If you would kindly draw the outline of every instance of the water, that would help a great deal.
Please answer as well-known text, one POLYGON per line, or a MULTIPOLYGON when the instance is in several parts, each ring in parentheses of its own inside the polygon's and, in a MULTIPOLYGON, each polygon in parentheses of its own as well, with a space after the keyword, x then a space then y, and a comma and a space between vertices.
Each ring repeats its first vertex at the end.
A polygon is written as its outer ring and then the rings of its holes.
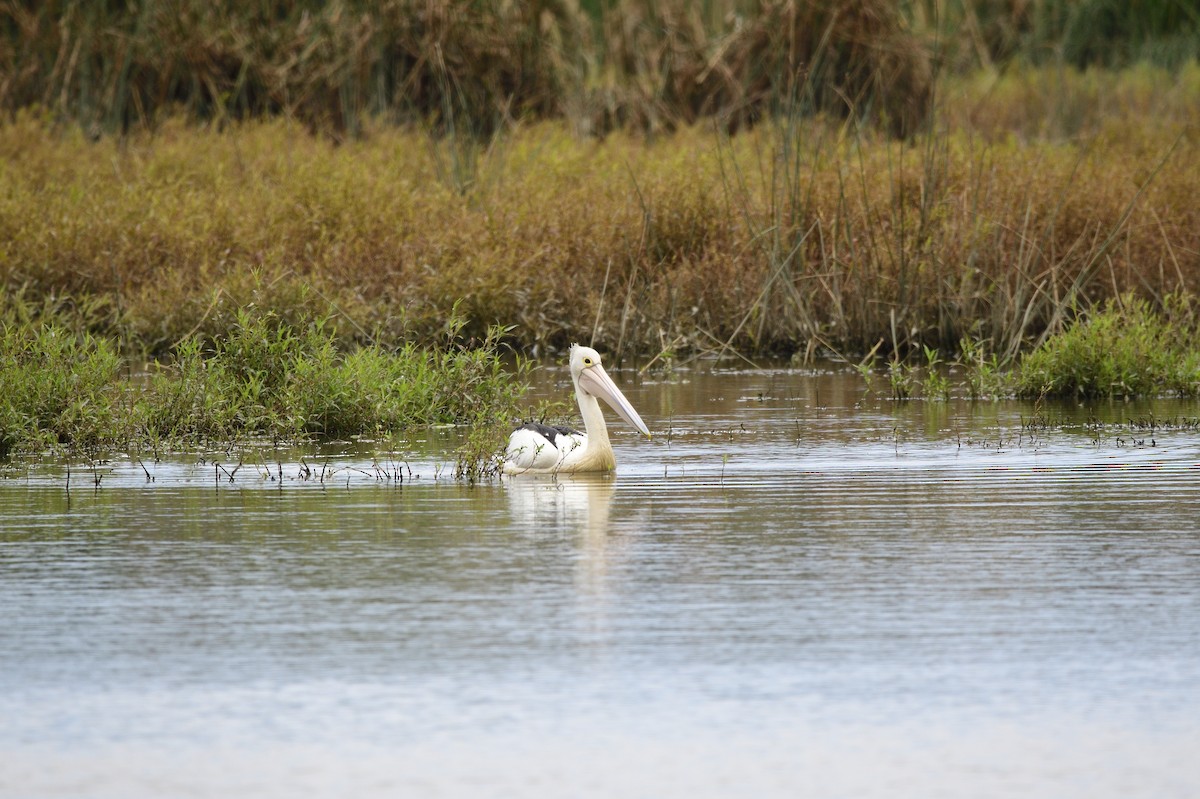
MULTIPOLYGON (((152 483, 137 464, 73 465, 69 493, 64 464, 38 464, 0 479, 0 797, 317 796, 463 796, 1194 797, 1200 790, 1200 437, 1197 406, 1170 402, 1039 408, 1013 403, 892 403, 841 372, 694 370, 655 380, 616 375, 657 436, 650 443, 613 424, 620 473, 614 478, 524 479, 472 487, 445 480, 449 433, 432 433, 404 454, 376 458, 369 443, 306 457, 308 480, 295 453, 251 452, 230 483, 235 456, 218 467, 194 457, 147 465, 152 483), (1023 427, 1038 412, 1053 425, 1023 427)), ((562 391, 561 378, 547 374, 543 392, 562 391)))

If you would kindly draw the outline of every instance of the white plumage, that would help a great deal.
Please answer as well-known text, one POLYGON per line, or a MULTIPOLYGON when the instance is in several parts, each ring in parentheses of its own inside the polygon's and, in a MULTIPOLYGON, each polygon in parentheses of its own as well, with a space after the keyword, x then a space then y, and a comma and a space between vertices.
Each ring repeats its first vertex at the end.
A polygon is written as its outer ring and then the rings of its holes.
POLYGON ((577 399, 585 429, 583 433, 568 428, 529 423, 514 431, 510 437, 504 460, 504 472, 511 475, 530 473, 538 474, 612 471, 616 464, 605 421, 597 398, 603 399, 626 421, 645 435, 651 435, 640 417, 603 368, 599 354, 596 350, 576 344, 570 350, 570 369, 577 399))

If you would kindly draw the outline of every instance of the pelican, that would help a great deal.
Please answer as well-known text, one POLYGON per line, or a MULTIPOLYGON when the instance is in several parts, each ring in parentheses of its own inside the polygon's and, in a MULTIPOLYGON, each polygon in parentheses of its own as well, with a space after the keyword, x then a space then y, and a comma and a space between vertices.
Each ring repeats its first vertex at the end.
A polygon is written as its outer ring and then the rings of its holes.
POLYGON ((603 399, 627 422, 649 438, 650 433, 643 421, 603 368, 600 355, 595 349, 574 344, 570 351, 570 370, 580 411, 586 432, 582 433, 567 427, 546 425, 530 422, 517 429, 511 434, 504 457, 503 472, 510 475, 531 473, 536 474, 590 472, 604 472, 613 470, 616 464, 605 421, 597 398, 603 399))

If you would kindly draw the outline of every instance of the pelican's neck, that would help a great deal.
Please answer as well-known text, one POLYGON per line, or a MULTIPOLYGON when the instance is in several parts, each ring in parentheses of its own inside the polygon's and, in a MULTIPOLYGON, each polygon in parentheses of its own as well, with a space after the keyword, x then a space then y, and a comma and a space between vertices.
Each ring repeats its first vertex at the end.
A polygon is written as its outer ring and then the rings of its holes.
POLYGON ((576 383, 576 391, 577 399, 587 436, 585 451, 594 452, 611 449, 606 423, 597 398, 584 392, 576 383))
POLYGON ((582 448, 567 453, 558 467, 568 472, 587 471, 606 472, 615 469, 615 457, 610 443, 606 424, 597 398, 581 389, 576 378, 575 383, 576 395, 586 434, 585 440, 582 448))

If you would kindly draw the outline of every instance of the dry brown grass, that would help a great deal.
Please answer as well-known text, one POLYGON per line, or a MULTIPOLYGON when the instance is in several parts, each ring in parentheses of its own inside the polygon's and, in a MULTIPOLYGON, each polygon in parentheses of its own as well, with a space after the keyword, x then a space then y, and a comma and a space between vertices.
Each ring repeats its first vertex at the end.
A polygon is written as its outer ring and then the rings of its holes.
POLYGON ((238 307, 254 302, 296 321, 335 310, 344 336, 387 342, 437 334, 456 301, 478 335, 492 322, 516 326, 511 338, 522 347, 556 347, 594 338, 623 354, 714 350, 727 344, 743 352, 866 352, 879 343, 904 355, 920 343, 952 349, 963 336, 979 337, 1007 356, 1063 325, 1076 308, 1132 290, 1154 300, 1174 291, 1200 291, 1200 214, 1193 199, 1200 163, 1187 72, 1174 85, 1180 102, 1150 123, 1114 115, 1075 139, 996 135, 964 124, 900 142, 828 119, 781 118, 731 138, 702 125, 650 140, 619 131, 601 141, 576 138, 563 124, 528 124, 482 144, 381 125, 369 126, 362 138, 337 145, 284 121, 233 125, 220 132, 170 121, 155 132, 93 143, 28 114, 0 130, 0 284, 28 300, 77 303, 92 330, 121 334, 128 345, 159 353, 190 331, 222 335, 238 307))

